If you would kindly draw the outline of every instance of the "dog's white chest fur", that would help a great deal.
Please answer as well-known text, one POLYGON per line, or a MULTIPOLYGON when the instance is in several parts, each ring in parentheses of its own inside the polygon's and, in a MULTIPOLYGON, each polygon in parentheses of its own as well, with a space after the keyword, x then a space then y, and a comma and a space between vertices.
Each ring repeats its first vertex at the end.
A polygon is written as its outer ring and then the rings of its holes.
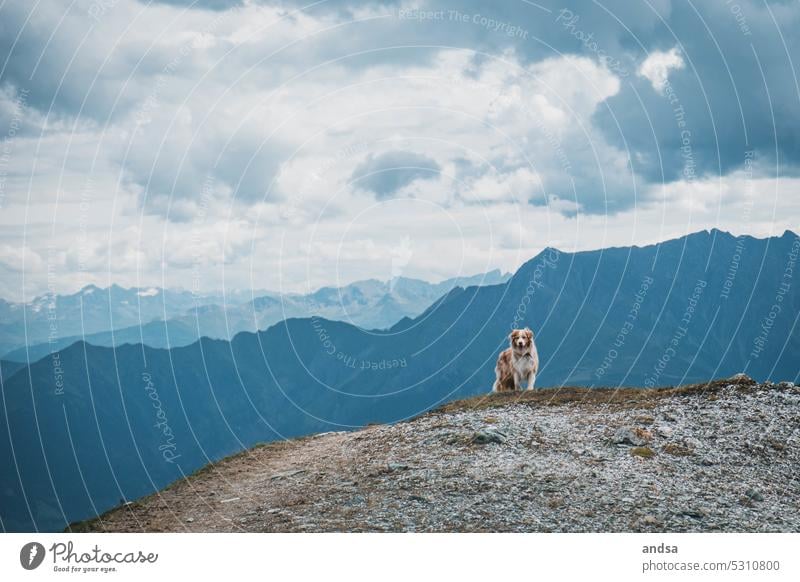
POLYGON ((524 354, 519 356, 515 356, 513 360, 513 366, 517 373, 524 378, 527 378, 534 370, 534 360, 531 354, 524 354))

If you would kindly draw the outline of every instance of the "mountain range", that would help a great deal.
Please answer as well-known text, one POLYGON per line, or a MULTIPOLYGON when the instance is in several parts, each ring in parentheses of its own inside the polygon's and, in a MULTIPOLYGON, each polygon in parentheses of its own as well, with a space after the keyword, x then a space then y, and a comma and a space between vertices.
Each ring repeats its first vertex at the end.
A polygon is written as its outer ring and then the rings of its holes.
POLYGON ((659 386, 698 382, 743 372, 759 380, 797 380, 800 369, 800 335, 797 331, 800 295, 793 279, 800 243, 796 233, 762 239, 711 230, 648 246, 570 253, 548 248, 524 264, 509 280, 498 285, 455 287, 415 317, 404 317, 388 329, 377 331, 317 316, 285 319, 258 333, 240 332, 229 341, 203 338, 187 346, 161 349, 135 343, 103 348, 82 341, 4 376, 0 417, 7 420, 8 430, 0 432, 0 462, 6 469, 0 477, 0 514, 4 530, 60 530, 70 523, 156 491, 210 463, 261 442, 407 419, 451 400, 489 392, 497 354, 507 346, 510 328, 528 326, 535 331, 541 366, 537 386, 659 386))
POLYGON ((0 300, 0 350, 3 354, 22 347, 73 336, 82 336, 169 318, 181 315, 194 306, 219 302, 221 297, 199 297, 188 291, 154 288, 134 288, 128 289, 115 285, 105 289, 92 285, 88 285, 76 293, 64 295, 46 294, 38 296, 28 303, 16 303, 0 300))
POLYGON ((436 283, 398 276, 388 281, 368 280, 358 281, 342 287, 324 287, 310 294, 284 294, 266 291, 200 295, 184 290, 162 289, 157 287, 128 289, 115 285, 105 289, 90 285, 71 295, 42 295, 25 305, 0 301, 0 352, 4 360, 16 362, 32 362, 81 340, 97 346, 116 346, 128 343, 141 343, 153 347, 176 347, 188 345, 204 337, 229 339, 239 332, 262 330, 288 317, 308 317, 314 315, 348 322, 367 329, 386 329, 403 317, 416 317, 434 301, 457 286, 491 285, 505 282, 511 276, 496 270, 484 274, 452 278, 436 283))

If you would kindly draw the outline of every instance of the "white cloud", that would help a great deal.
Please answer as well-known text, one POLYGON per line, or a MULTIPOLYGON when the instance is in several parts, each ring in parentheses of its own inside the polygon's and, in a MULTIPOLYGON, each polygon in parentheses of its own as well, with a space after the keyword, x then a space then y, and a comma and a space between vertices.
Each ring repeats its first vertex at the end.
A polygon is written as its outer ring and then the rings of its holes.
POLYGON ((683 69, 685 65, 683 58, 677 46, 665 52, 661 51, 651 52, 648 56, 641 64, 637 72, 638 75, 649 80, 654 90, 662 94, 668 82, 668 78, 671 71, 683 69))
MULTIPOLYGON (((512 270, 547 244, 579 249, 653 241, 703 227, 744 225, 756 235, 784 229, 798 213, 791 190, 795 180, 743 182, 739 175, 654 186, 632 174, 627 153, 595 125, 600 111, 612 111, 624 87, 613 71, 599 64, 596 54, 520 53, 504 46, 489 56, 473 35, 475 27, 449 23, 466 41, 445 42, 444 22, 431 29, 395 18, 372 20, 359 29, 334 10, 288 15, 285 10, 253 3, 222 13, 119 0, 90 33, 61 89, 46 130, 38 136, 51 95, 43 83, 31 97, 44 99, 45 109, 28 108, 8 166, 0 225, 0 295, 17 295, 21 256, 26 256, 26 293, 44 288, 48 260, 60 271, 55 282, 65 291, 88 284, 187 285, 196 274, 203 289, 250 286, 299 290, 361 278, 390 276, 398 241, 408 240, 413 251, 402 274, 434 279, 498 268, 512 270), (392 151, 416 152, 440 167, 439 176, 403 183, 395 203, 348 184, 356 168, 367 160, 392 151), (747 185, 757 184, 774 206, 759 204, 745 223, 738 208, 747 185), (477 50, 411 48, 397 39, 422 40, 424 45, 473 47, 477 50), (97 74, 84 111, 75 116, 97 74), (25 250, 18 250, 23 230, 27 235, 25 250)), ((79 0, 76 10, 65 12, 41 5, 25 30, 43 31, 42 44, 64 18, 41 64, 60 77, 64 70, 56 56, 70 56, 91 23, 86 16, 89 0, 79 0)), ((672 73, 686 65, 675 48, 650 54, 637 71, 660 93, 672 73)), ((12 92, 0 87, 0 117, 9 117, 12 92)), ((26 19, 26 10, 12 6, 10 30, 26 19)), ((381 16, 382 10, 363 8, 356 17, 381 16)))
POLYGON ((0 245, 0 267, 4 268, 10 271, 19 273, 30 270, 35 272, 41 270, 45 263, 41 256, 34 250, 27 246, 21 247, 9 245, 0 245))
MULTIPOLYGON (((598 105, 620 88, 616 77, 589 59, 568 56, 523 66, 512 52, 474 67, 471 50, 444 50, 430 63, 373 66, 351 71, 326 70, 308 74, 279 90, 245 83, 228 85, 232 61, 220 79, 210 73, 198 89, 193 78, 171 77, 159 86, 143 125, 136 109, 96 135, 100 148, 88 129, 66 159, 82 160, 71 172, 56 171, 56 185, 71 194, 57 216, 41 213, 44 245, 49 241, 67 249, 59 284, 71 289, 89 282, 161 285, 173 280, 181 286, 198 270, 205 288, 248 285, 251 272, 259 287, 289 286, 296 290, 330 283, 332 263, 341 282, 364 277, 383 277, 392 270, 385 259, 404 237, 427 252, 414 254, 403 274, 436 279, 488 269, 528 259, 530 236, 509 238, 510 219, 529 216, 531 202, 542 205, 536 214, 574 213, 579 206, 562 158, 568 153, 574 166, 601 167, 620 154, 591 129, 591 117, 598 105), (354 171, 369 158, 393 151, 419 152, 441 168, 440 175, 408 184, 395 194, 410 201, 402 211, 378 204, 375 196, 349 184, 354 171), (89 212, 80 209, 81 192, 98 151, 100 156, 89 212), (86 241, 76 241, 74 224, 85 223, 86 241)), ((55 135, 47 140, 63 144, 72 134, 55 135)))
POLYGON ((543 185, 540 176, 528 168, 522 167, 507 173, 501 174, 493 170, 482 175, 475 179, 468 182, 461 194, 461 198, 466 202, 494 202, 505 201, 525 204, 533 200, 538 196, 540 205, 543 201, 543 185))

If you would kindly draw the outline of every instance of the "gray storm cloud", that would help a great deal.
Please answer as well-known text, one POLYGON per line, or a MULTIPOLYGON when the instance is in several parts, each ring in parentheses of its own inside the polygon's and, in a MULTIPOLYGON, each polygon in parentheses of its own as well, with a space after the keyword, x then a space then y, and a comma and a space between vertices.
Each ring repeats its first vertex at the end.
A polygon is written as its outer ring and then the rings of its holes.
POLYGON ((424 155, 412 152, 402 151, 390 151, 376 155, 369 155, 353 172, 351 179, 357 187, 370 191, 379 199, 389 198, 402 188, 419 179, 435 179, 440 171, 440 166, 432 159, 424 155))

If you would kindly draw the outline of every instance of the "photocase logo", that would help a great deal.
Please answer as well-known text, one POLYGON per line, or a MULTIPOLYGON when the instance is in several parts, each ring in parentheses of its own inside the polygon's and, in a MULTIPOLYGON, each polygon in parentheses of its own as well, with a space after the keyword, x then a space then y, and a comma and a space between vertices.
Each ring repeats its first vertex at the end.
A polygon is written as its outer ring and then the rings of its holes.
POLYGON ((23 546, 20 552, 20 562, 23 568, 27 570, 33 570, 40 566, 44 559, 46 551, 43 545, 37 542, 29 542, 23 546))

